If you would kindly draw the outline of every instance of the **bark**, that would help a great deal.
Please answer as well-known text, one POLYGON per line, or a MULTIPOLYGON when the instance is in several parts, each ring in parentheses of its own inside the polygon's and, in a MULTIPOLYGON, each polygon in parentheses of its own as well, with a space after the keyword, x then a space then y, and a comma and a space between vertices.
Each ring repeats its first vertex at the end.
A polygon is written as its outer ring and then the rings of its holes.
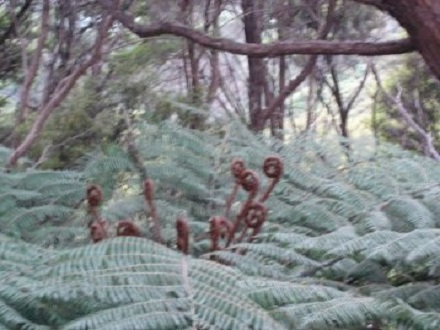
MULTIPOLYGON (((220 79, 221 81, 220 72, 220 65, 219 52, 215 50, 211 50, 210 58, 211 78, 206 99, 206 103, 211 104, 214 100, 218 90, 220 86, 220 79)), ((207 12, 205 15, 208 21, 205 24, 205 30, 206 32, 209 28, 212 23, 212 26, 214 35, 219 35, 220 31, 219 20, 219 16, 221 12, 222 0, 214 0, 214 13, 211 18, 209 14, 209 7, 210 1, 208 1, 207 7, 207 12)))
MULTIPOLYGON (((248 56, 248 69, 249 73, 248 80, 248 103, 250 118, 250 123, 249 127, 253 130, 259 130, 261 125, 260 121, 262 116, 264 88, 266 83, 266 71, 264 59, 253 56, 248 56)), ((247 44, 261 44, 262 22, 261 23, 260 1, 248 0, 242 0, 243 22, 244 22, 245 40, 247 44)))
POLYGON ((65 1, 67 2, 59 2, 55 8, 55 22, 59 23, 55 25, 55 30, 54 32, 57 37, 57 42, 51 50, 51 60, 48 66, 43 95, 42 104, 48 103, 60 81, 71 73, 72 67, 69 63, 75 43, 75 28, 77 15, 76 12, 75 4, 65 1))
MULTIPOLYGON (((271 131, 271 135, 277 138, 282 141, 284 138, 284 128, 285 106, 285 102, 282 102, 278 108, 274 109, 273 114, 270 119, 271 131)), ((276 11, 278 11, 283 14, 279 14, 277 18, 278 22, 278 40, 281 41, 285 40, 285 30, 289 26, 292 19, 290 15, 286 14, 285 5, 276 11)), ((288 65, 286 60, 286 56, 280 56, 278 60, 278 86, 280 92, 286 88, 286 76, 288 65)), ((271 102, 274 100, 271 98, 271 102)), ((265 105, 269 106, 270 104, 265 105)))
POLYGON ((40 34, 37 43, 37 47, 33 53, 33 57, 30 65, 27 70, 26 74, 22 88, 20 99, 20 105, 18 110, 18 114, 16 122, 17 126, 23 122, 27 115, 28 104, 28 100, 30 92, 31 87, 35 79, 39 67, 44 45, 49 31, 49 24, 50 0, 44 0, 43 5, 41 20, 40 34))
MULTIPOLYGON (((284 128, 285 106, 285 102, 282 102, 278 108, 274 110, 273 115, 271 119, 272 135, 276 137, 281 140, 284 140, 284 128)), ((286 77, 287 65, 285 56, 281 56, 279 60, 279 75, 278 79, 279 89, 283 91, 286 86, 286 77)))
MULTIPOLYGON (((196 43, 188 39, 186 42, 186 51, 183 59, 185 67, 186 79, 188 88, 188 95, 193 105, 199 105, 201 101, 200 68, 200 60, 202 52, 196 43)), ((181 12, 183 24, 188 27, 194 27, 194 4, 192 0, 182 0, 179 4, 181 12)), ((189 120, 189 127, 195 129, 200 129, 203 125, 203 117, 196 114, 194 115, 190 115, 189 120)))
MULTIPOLYGON (((189 78, 190 84, 189 88, 191 101, 195 104, 197 104, 199 100, 199 92, 200 88, 199 77, 199 57, 197 54, 196 44, 193 41, 189 40, 187 42, 187 52, 189 63, 189 70, 190 74, 188 78, 189 78)), ((193 26, 193 4, 192 0, 185 0, 180 2, 180 7, 183 18, 183 24, 190 27, 193 26)))
POLYGON ((374 6, 379 9, 384 11, 397 20, 402 27, 407 31, 415 48, 422 56, 427 64, 439 80, 440 78, 440 1, 436 0, 356 0, 354 1, 374 6))

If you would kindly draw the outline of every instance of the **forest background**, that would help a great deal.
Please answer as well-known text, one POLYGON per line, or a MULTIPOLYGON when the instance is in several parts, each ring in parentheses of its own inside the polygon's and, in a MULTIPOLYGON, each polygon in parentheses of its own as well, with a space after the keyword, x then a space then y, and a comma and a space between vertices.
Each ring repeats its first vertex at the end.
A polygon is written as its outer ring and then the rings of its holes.
POLYGON ((377 144, 383 141, 393 142, 431 157, 438 157, 438 81, 430 70, 428 57, 414 51, 416 43, 433 44, 436 30, 422 36, 420 42, 412 35, 412 46, 406 29, 384 9, 354 1, 171 1, 162 1, 140 4, 135 1, 120 3, 121 8, 138 17, 120 17, 104 24, 106 6, 117 6, 108 2, 96 3, 92 1, 67 3, 61 2, 3 1, 0 23, 2 27, 0 81, 1 110, 0 143, 15 150, 11 164, 24 154, 46 168, 65 168, 95 147, 119 142, 130 125, 127 120, 146 118, 156 122, 172 118, 189 127, 201 129, 233 119, 242 121, 251 129, 287 140, 304 133, 332 134, 344 137, 374 137, 377 144), (232 37, 232 44, 219 38, 232 37))

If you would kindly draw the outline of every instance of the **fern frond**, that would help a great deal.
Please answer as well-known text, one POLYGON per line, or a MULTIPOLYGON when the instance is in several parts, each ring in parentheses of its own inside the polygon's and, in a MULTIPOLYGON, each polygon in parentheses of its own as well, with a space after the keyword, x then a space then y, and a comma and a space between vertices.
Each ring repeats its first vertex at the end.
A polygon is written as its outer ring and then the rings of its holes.
POLYGON ((106 329, 118 325, 129 328, 148 329, 184 328, 201 325, 209 325, 221 328, 283 329, 265 311, 246 296, 244 291, 239 285, 242 276, 236 271, 209 261, 191 259, 146 239, 126 238, 117 238, 94 245, 57 253, 43 261, 45 266, 35 272, 33 277, 39 279, 39 284, 24 288, 33 296, 53 306, 52 312, 63 317, 69 330, 86 326, 106 329))
POLYGON ((251 251, 253 256, 258 255, 269 260, 273 260, 278 262, 287 266, 298 265, 313 266, 317 267, 320 263, 316 261, 298 253, 291 249, 280 248, 273 244, 267 243, 254 244, 250 243, 239 243, 241 244, 236 244, 230 247, 230 249, 237 249, 240 251, 251 251))
POLYGON ((436 311, 440 309, 440 285, 434 285, 432 286, 421 289, 412 296, 406 300, 410 305, 418 309, 423 310, 434 310, 436 311))
POLYGON ((383 209, 392 222, 393 224, 393 230, 402 232, 406 232, 420 228, 433 228, 435 224, 432 213, 422 204, 416 200, 403 197, 399 197, 398 199, 394 199, 387 203, 387 204, 383 209))
POLYGON ((415 248, 407 255, 406 260, 409 263, 415 263, 420 264, 422 261, 428 263, 439 256, 440 250, 440 240, 439 236, 434 238, 415 248))
POLYGON ((334 288, 318 285, 307 285, 295 283, 266 280, 248 280, 245 283, 249 291, 248 296, 265 309, 272 310, 283 306, 300 304, 305 303, 326 301, 347 296, 347 294, 334 288))
POLYGON ((368 253, 369 249, 373 249, 387 244, 391 241, 393 241, 402 237, 402 234, 390 231, 385 231, 385 230, 367 234, 363 236, 350 241, 329 251, 327 255, 336 256, 352 256, 358 253, 368 253))
POLYGON ((422 291, 431 287, 430 283, 422 282, 417 283, 411 283, 397 287, 393 287, 381 290, 373 294, 374 296, 379 298, 379 299, 384 301, 388 299, 392 299, 401 300, 407 302, 412 297, 422 291))
POLYGON ((426 312, 418 310, 398 299, 394 301, 389 301, 382 304, 383 308, 389 311, 388 316, 389 314, 390 323, 399 327, 406 329, 438 329, 440 326, 440 314, 436 312, 426 312))
POLYGON ((373 259, 382 259, 391 262, 406 256, 412 251, 428 240, 432 240, 440 235, 440 229, 418 229, 406 234, 401 234, 396 238, 386 243, 372 249, 371 250, 366 258, 373 259))
POLYGON ((374 319, 382 317, 382 312, 376 301, 372 298, 359 298, 351 297, 350 299, 343 297, 321 302, 314 302, 288 306, 277 309, 274 315, 285 319, 292 328, 324 330, 327 329, 343 329, 366 326, 374 319))

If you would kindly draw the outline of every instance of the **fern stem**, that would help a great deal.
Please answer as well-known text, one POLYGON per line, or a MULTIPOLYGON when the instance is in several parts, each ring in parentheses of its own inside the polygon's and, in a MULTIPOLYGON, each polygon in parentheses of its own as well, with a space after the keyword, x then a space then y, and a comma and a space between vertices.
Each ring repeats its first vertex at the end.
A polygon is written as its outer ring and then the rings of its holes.
POLYGON ((152 179, 148 179, 144 181, 144 183, 143 192, 146 203, 149 209, 153 224, 153 236, 155 241, 163 245, 163 241, 161 233, 161 228, 157 213, 157 210, 154 201, 154 185, 152 179))

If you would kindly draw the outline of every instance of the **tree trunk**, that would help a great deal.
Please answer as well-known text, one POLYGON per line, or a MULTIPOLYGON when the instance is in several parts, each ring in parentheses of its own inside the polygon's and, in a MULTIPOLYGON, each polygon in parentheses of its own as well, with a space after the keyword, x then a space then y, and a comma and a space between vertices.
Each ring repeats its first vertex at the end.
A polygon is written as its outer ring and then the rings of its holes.
MULTIPOLYGON (((284 130, 285 108, 285 102, 282 102, 279 106, 274 112, 271 118, 272 135, 276 137, 282 141, 284 138, 284 130)), ((278 86, 280 92, 286 88, 286 81, 287 65, 286 56, 280 56, 278 64, 279 69, 278 86)), ((288 26, 285 15, 278 19, 279 21, 278 34, 280 42, 285 38, 285 27, 288 26)), ((269 106, 270 104, 266 105, 269 106)))
MULTIPOLYGON (((248 94, 250 125, 250 129, 257 131, 263 129, 265 120, 262 118, 264 89, 265 81, 265 67, 264 60, 257 57, 247 56, 249 75, 248 82, 248 94)), ((259 18, 261 14, 259 6, 260 1, 248 0, 242 0, 242 7, 244 18, 243 17, 246 43, 261 44, 262 25, 259 18)))
POLYGON ((348 111, 340 110, 340 126, 341 134, 344 138, 348 138, 349 137, 348 128, 348 111))
POLYGON ((384 10, 397 20, 408 33, 412 40, 415 46, 435 75, 440 80, 440 0, 384 0, 377 5, 377 7, 384 10))
MULTIPOLYGON (((285 108, 285 104, 283 101, 278 108, 274 112, 271 119, 272 131, 272 135, 276 137, 281 140, 284 140, 284 128, 285 108)), ((279 89, 280 91, 284 89, 286 85, 286 75, 287 67, 286 60, 285 56, 281 56, 279 60, 279 80, 278 78, 279 85, 279 89)))

